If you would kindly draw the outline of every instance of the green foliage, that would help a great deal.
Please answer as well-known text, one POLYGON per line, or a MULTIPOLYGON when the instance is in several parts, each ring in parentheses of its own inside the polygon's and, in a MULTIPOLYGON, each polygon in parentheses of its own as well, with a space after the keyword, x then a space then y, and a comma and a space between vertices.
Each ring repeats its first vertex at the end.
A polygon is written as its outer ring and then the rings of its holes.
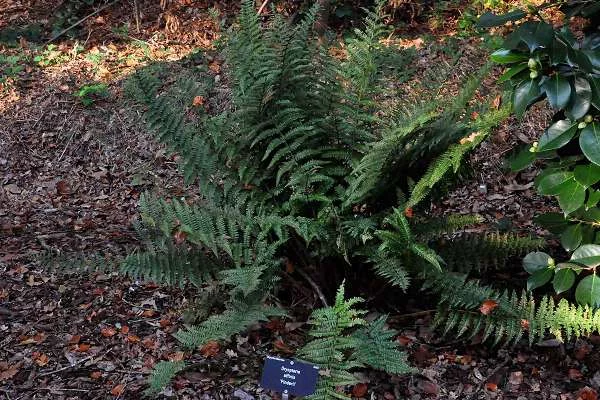
POLYGON ((179 332, 174 336, 186 347, 192 349, 202 345, 211 340, 227 340, 232 336, 246 329, 251 325, 259 321, 267 321, 269 316, 282 316, 285 314, 279 309, 265 306, 255 301, 254 304, 248 302, 249 298, 242 301, 233 301, 223 313, 217 314, 211 316, 199 326, 193 326, 179 332))
POLYGON ((557 304, 551 296, 544 296, 540 301, 535 301, 531 294, 524 292, 520 295, 514 292, 496 290, 472 280, 465 280, 464 276, 448 274, 432 274, 427 277, 427 287, 440 295, 441 299, 435 323, 447 333, 451 331, 458 337, 471 337, 482 332, 484 340, 491 339, 495 344, 502 341, 516 343, 527 333, 531 344, 540 340, 547 334, 551 334, 560 339, 569 340, 600 331, 600 312, 587 306, 570 304, 566 299, 561 299, 557 304), (483 302, 491 302, 488 307, 487 316, 482 310, 483 302))
MULTIPOLYGON (((416 241, 412 233, 407 219, 400 210, 394 208, 393 213, 383 221, 392 229, 388 230, 380 230, 375 233, 382 240, 379 248, 379 252, 384 258, 392 256, 400 258, 408 262, 424 262, 438 270, 441 271, 443 260, 431 249, 426 245, 416 241)), ((386 269, 382 270, 376 264, 376 271, 383 276, 389 275, 386 269)))
POLYGON ((324 308, 313 311, 309 323, 313 326, 309 334, 313 339, 298 351, 298 356, 320 366, 322 374, 318 382, 315 394, 307 397, 314 400, 349 399, 346 395, 335 390, 341 386, 351 385, 358 381, 350 371, 367 365, 394 374, 411 372, 413 370, 406 364, 406 355, 398 350, 398 345, 392 339, 396 332, 385 329, 385 316, 368 325, 362 317, 367 311, 354 309, 355 305, 363 301, 359 298, 345 299, 343 283, 337 292, 335 304, 331 307, 324 308))
MULTIPOLYGON (((582 268, 589 269, 596 266, 574 261, 580 248, 589 250, 592 243, 597 243, 597 222, 600 210, 597 205, 600 198, 600 140, 600 87, 599 36, 597 32, 587 32, 584 38, 577 40, 567 25, 556 29, 541 18, 540 11, 549 7, 560 7, 568 16, 579 15, 592 20, 600 15, 600 9, 592 2, 549 2, 538 9, 534 7, 527 10, 515 10, 507 14, 497 15, 489 13, 482 16, 480 24, 487 27, 521 19, 528 14, 536 15, 539 19, 523 23, 506 38, 504 47, 491 55, 492 60, 508 67, 500 80, 509 84, 513 94, 513 110, 519 118, 534 104, 545 99, 555 111, 553 122, 533 145, 514 159, 513 169, 523 169, 536 159, 544 160, 545 168, 535 180, 535 187, 540 194, 555 196, 565 217, 561 223, 553 226, 561 236, 561 243, 566 250, 574 253, 569 262, 555 266, 546 264, 538 270, 529 270, 528 288, 533 289, 544 285, 552 279, 554 288, 558 293, 567 290, 576 282, 576 275, 582 268)), ((595 289, 587 283, 595 279, 586 277, 577 285, 576 300, 588 304, 600 304, 596 299, 589 296, 595 289)), ((535 258, 535 253, 528 256, 535 258)))
POLYGON ((102 83, 98 84, 84 85, 74 92, 74 96, 79 98, 83 105, 87 107, 93 104, 98 98, 107 97, 108 95, 107 85, 102 83))
POLYGON ((498 233, 488 232, 481 234, 464 234, 454 235, 450 240, 442 239, 438 241, 431 246, 447 264, 455 271, 468 272, 472 270, 483 271, 491 269, 503 269, 510 263, 512 257, 523 257, 528 251, 536 250, 545 246, 545 241, 539 238, 523 237, 508 233, 498 233))
POLYGON ((59 64, 67 60, 68 56, 66 54, 59 50, 57 46, 53 44, 48 44, 45 49, 41 50, 41 52, 33 58, 34 62, 43 67, 59 64))
POLYGON ((14 55, 6 55, 0 54, 0 83, 5 83, 9 78, 13 78, 17 77, 20 72, 24 70, 26 61, 23 56, 18 54, 14 55))
POLYGON ((146 390, 146 394, 153 394, 157 393, 169 384, 169 383, 175 376, 178 373, 184 369, 186 365, 184 361, 160 361, 155 366, 149 378, 150 387, 146 390))
MULTIPOLYGON (((570 235, 567 241, 577 244, 576 249, 572 254, 569 260, 557 264, 551 256, 543 252, 534 252, 527 254, 523 260, 524 269, 530 274, 528 281, 528 291, 544 285, 552 280, 553 288, 557 294, 569 290, 575 283, 578 275, 586 271, 592 271, 591 275, 586 276, 577 283, 575 293, 575 299, 581 304, 585 304, 595 307, 600 306, 600 286, 595 270, 600 264, 600 246, 593 244, 578 245, 582 238, 574 240, 577 230, 570 229, 562 233, 565 240, 565 232, 570 235)), ((568 242, 563 240, 563 245, 568 242)))
MULTIPOLYGON (((600 87, 596 83, 600 70, 595 58, 597 47, 596 33, 590 34, 579 43, 566 26, 556 31, 544 21, 530 21, 523 24, 506 39, 504 48, 492 54, 492 60, 506 65, 507 70, 500 80, 509 82, 513 90, 514 112, 520 117, 532 105, 545 98, 556 111, 554 121, 529 151, 548 161, 548 168, 536 180, 536 187, 540 193, 557 196, 560 206, 566 215, 576 219, 583 213, 596 209, 596 203, 586 203, 586 198, 592 198, 596 190, 595 185, 600 179, 600 171, 594 167, 600 160, 596 158, 595 121, 600 113, 600 104, 595 100, 600 94, 600 87)), ((523 18, 525 12, 515 12, 507 16, 490 18, 490 23, 508 18, 515 19, 523 18)), ((523 162, 519 167, 527 165, 523 162)))
MULTIPOLYGON (((167 76, 165 70, 154 65, 131 76, 124 90, 146 109, 146 119, 157 138, 180 157, 180 168, 188 184, 198 184, 200 199, 159 199, 147 194, 140 198, 140 218, 135 225, 144 247, 126 258, 121 269, 132 276, 180 286, 190 281, 201 292, 206 286, 226 296, 212 308, 222 310, 176 334, 177 339, 186 347, 194 348, 210 340, 226 340, 239 331, 282 311, 269 306, 269 297, 280 273, 284 257, 305 270, 318 270, 332 264, 373 265, 376 273, 401 289, 407 289, 411 277, 432 266, 440 271, 443 263, 421 234, 414 235, 402 210, 411 187, 423 177, 433 161, 476 130, 486 135, 499 119, 500 112, 483 110, 481 119, 471 123, 462 120, 471 113, 468 105, 490 66, 486 66, 468 82, 457 98, 445 99, 432 93, 433 102, 416 104, 394 92, 391 102, 381 107, 379 95, 392 96, 384 87, 400 72, 388 65, 394 61, 401 68, 414 58, 414 49, 404 53, 386 48, 380 41, 385 30, 379 10, 369 14, 364 28, 348 44, 348 57, 342 61, 335 59, 312 32, 318 9, 312 6, 298 25, 290 25, 277 15, 264 25, 250 0, 243 2, 238 26, 227 38, 223 75, 229 86, 227 103, 205 108, 200 105, 218 93, 213 77, 196 69, 177 81, 167 76)), ((361 314, 350 310, 356 301, 344 302, 341 292, 335 307, 314 312, 316 342, 305 350, 335 370, 330 379, 339 383, 354 381, 348 370, 370 363, 395 373, 406 371, 404 358, 390 345, 382 345, 393 335, 377 322, 378 329, 359 330, 356 337, 350 332, 361 314), (340 337, 326 338, 334 344, 319 357, 320 332, 331 318, 335 323, 334 332, 346 332, 340 337), (364 352, 346 358, 359 339, 363 341, 364 352)), ((419 200, 423 200, 439 181, 430 177, 419 200)), ((465 146, 453 165, 481 141, 465 146)), ((322 396, 333 395, 333 389, 327 384, 319 390, 322 396)), ((460 219, 446 221, 447 227, 466 222, 460 219)), ((440 81, 436 81, 431 90, 439 92, 440 81)))
POLYGON ((426 102, 405 109, 398 107, 390 124, 381 131, 379 140, 371 143, 367 152, 353 169, 346 203, 372 202, 392 187, 397 187, 405 194, 409 192, 412 186, 411 182, 422 181, 409 204, 416 204, 424 199, 431 189, 449 171, 451 166, 457 166, 465 153, 477 146, 493 127, 502 121, 508 115, 490 112, 492 116, 486 114, 482 119, 472 124, 462 122, 463 114, 474 94, 489 71, 490 65, 485 65, 479 72, 462 84, 460 93, 451 100, 434 96, 426 102), (457 150, 453 144, 462 139, 470 144, 457 150), (467 139, 472 136, 483 136, 480 140, 467 139), (483 129, 477 134, 475 129, 483 129), (404 172, 398 175, 399 170, 404 172), (423 170, 428 172, 423 175, 423 170))
POLYGON ((434 161, 430 165, 426 172, 412 189, 410 197, 407 202, 406 207, 413 207, 420 203, 439 182, 450 172, 456 174, 460 167, 466 154, 475 148, 492 133, 493 130, 509 116, 510 108, 506 106, 496 111, 491 110, 476 118, 477 119, 468 125, 467 132, 471 132, 468 136, 460 140, 458 144, 453 144, 434 161))
POLYGON ((379 370, 385 371, 391 374, 404 374, 416 371, 409 366, 406 355, 398 350, 398 345, 394 338, 398 332, 385 328, 386 317, 383 316, 356 330, 353 336, 356 341, 356 357, 357 361, 379 370))

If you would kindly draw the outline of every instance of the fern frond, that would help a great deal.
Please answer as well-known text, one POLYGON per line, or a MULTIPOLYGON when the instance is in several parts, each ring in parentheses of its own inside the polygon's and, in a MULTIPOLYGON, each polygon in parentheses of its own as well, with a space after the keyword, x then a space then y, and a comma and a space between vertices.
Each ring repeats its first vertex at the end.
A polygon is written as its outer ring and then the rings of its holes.
POLYGON ((498 110, 487 111, 483 116, 479 116, 476 121, 472 123, 472 127, 478 130, 467 130, 466 135, 460 142, 449 147, 446 151, 430 164, 426 172, 412 189, 410 197, 406 205, 408 207, 413 207, 420 203, 429 193, 434 186, 450 173, 456 173, 461 165, 462 161, 466 154, 481 144, 481 142, 489 136, 494 128, 496 127, 510 115, 510 106, 505 106, 498 110))
POLYGON ((397 332, 385 328, 386 316, 382 316, 365 326, 358 329, 353 335, 356 341, 356 357, 358 361, 379 370, 385 371, 390 374, 404 374, 413 372, 416 370, 409 366, 406 354, 398 350, 398 343, 393 340, 397 332))
POLYGON ((473 269, 484 270, 493 268, 500 269, 505 267, 512 257, 524 256, 526 253, 537 250, 545 246, 545 242, 543 238, 522 237, 509 233, 508 234, 491 232, 482 234, 461 234, 446 240, 446 239, 441 240, 433 246, 442 259, 456 271, 464 272, 468 272, 473 269))
POLYGON ((139 279, 154 282, 160 284, 175 285, 182 287, 188 282, 198 287, 207 281, 214 278, 217 272, 227 267, 223 263, 213 257, 207 256, 204 252, 196 250, 190 250, 184 247, 177 247, 169 246, 165 252, 135 252, 127 256, 121 265, 120 269, 122 273, 129 276, 134 279, 139 279))
POLYGON ((280 309, 264 306, 260 304, 247 304, 238 302, 231 307, 220 314, 213 315, 199 325, 189 327, 185 330, 181 330, 175 334, 176 339, 184 346, 188 348, 194 348, 202 345, 209 341, 213 340, 218 341, 227 340, 233 335, 246 329, 251 325, 260 321, 267 321, 269 316, 281 316, 285 315, 280 309))
POLYGON ((483 218, 478 215, 468 215, 453 214, 442 217, 430 218, 426 220, 420 219, 416 219, 415 222, 411 223, 411 228, 415 236, 422 241, 427 241, 434 238, 438 238, 443 235, 455 235, 460 230, 473 225, 479 224, 483 222, 483 218))
POLYGON ((154 367, 148 380, 149 386, 145 393, 149 395, 156 394, 166 387, 175 376, 186 367, 186 363, 183 361, 159 361, 154 367))
POLYGON ((361 318, 365 311, 354 309, 355 305, 363 301, 359 298, 345 299, 344 288, 342 283, 336 294, 335 304, 331 307, 324 308, 313 311, 309 322, 312 326, 309 334, 313 339, 298 351, 298 356, 320 366, 322 374, 318 383, 316 392, 307 398, 315 400, 348 399, 346 395, 337 391, 337 387, 355 384, 357 380, 351 370, 369 365, 393 373, 406 373, 411 371, 406 364, 406 356, 397 350, 397 345, 391 340, 395 333, 384 329, 385 318, 377 321, 373 326, 367 327, 366 321, 361 318))
POLYGON ((562 298, 557 304, 552 297, 546 296, 536 302, 530 293, 524 292, 520 295, 506 291, 499 291, 475 281, 466 281, 464 276, 439 274, 428 277, 426 286, 440 295, 441 299, 438 313, 436 317, 435 324, 446 332, 454 331, 458 336, 482 334, 484 340, 490 339, 494 342, 517 343, 526 333, 529 337, 529 342, 533 343, 542 339, 550 333, 560 340, 569 340, 600 331, 600 311, 581 305, 574 305, 562 298), (484 315, 479 309, 488 299, 498 304, 488 315, 484 315))

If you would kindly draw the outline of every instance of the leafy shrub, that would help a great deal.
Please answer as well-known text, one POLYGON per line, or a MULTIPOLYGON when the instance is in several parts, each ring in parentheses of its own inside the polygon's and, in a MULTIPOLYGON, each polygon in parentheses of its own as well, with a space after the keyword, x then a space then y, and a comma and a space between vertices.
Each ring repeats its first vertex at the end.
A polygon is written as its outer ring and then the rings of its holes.
POLYGON ((537 159, 544 161, 544 169, 535 180, 535 186, 539 194, 556 196, 563 215, 553 213, 538 218, 540 223, 560 235, 562 246, 572 254, 569 261, 556 264, 550 256, 544 253, 532 253, 524 261, 525 268, 530 275, 527 288, 534 289, 552 281, 556 293, 567 291, 577 282, 577 275, 584 276, 577 285, 575 296, 579 303, 600 306, 600 292, 594 287, 598 278, 594 271, 600 263, 600 241, 597 226, 600 215, 600 139, 600 35, 596 30, 600 8, 596 2, 566 2, 546 3, 541 9, 514 10, 501 16, 486 14, 480 19, 483 26, 492 26, 529 17, 505 39, 504 48, 492 53, 492 60, 508 67, 499 81, 509 83, 512 89, 515 114, 520 117, 534 104, 544 100, 556 111, 551 124, 533 145, 519 154, 512 162, 513 169, 521 170, 537 159), (590 19, 590 31, 578 39, 566 23, 557 29, 541 18, 540 10, 549 7, 560 7, 568 19, 577 15, 590 19))

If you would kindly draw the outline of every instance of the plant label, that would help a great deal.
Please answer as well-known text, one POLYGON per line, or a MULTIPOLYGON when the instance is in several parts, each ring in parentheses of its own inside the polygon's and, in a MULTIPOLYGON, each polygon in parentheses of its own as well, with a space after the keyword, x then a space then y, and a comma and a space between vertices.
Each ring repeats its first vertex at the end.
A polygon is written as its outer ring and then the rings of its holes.
POLYGON ((319 367, 315 365, 299 361, 268 356, 265 361, 260 384, 263 388, 279 392, 286 398, 290 395, 301 396, 307 396, 315 393, 319 372, 319 367))

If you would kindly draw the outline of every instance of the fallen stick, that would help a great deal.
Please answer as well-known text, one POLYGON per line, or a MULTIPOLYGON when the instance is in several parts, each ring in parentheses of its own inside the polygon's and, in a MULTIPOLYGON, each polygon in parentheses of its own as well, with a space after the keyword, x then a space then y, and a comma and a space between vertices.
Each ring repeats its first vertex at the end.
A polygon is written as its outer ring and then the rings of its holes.
POLYGON ((90 14, 84 17, 70 26, 64 29, 60 32, 55 35, 45 43, 46 45, 52 42, 60 37, 67 32, 76 27, 85 21, 89 18, 99 13, 105 9, 120 1, 121 0, 115 0, 103 6, 97 10, 90 14))
POLYGON ((269 0, 264 0, 260 7, 259 8, 257 14, 260 15, 266 6, 269 0))

